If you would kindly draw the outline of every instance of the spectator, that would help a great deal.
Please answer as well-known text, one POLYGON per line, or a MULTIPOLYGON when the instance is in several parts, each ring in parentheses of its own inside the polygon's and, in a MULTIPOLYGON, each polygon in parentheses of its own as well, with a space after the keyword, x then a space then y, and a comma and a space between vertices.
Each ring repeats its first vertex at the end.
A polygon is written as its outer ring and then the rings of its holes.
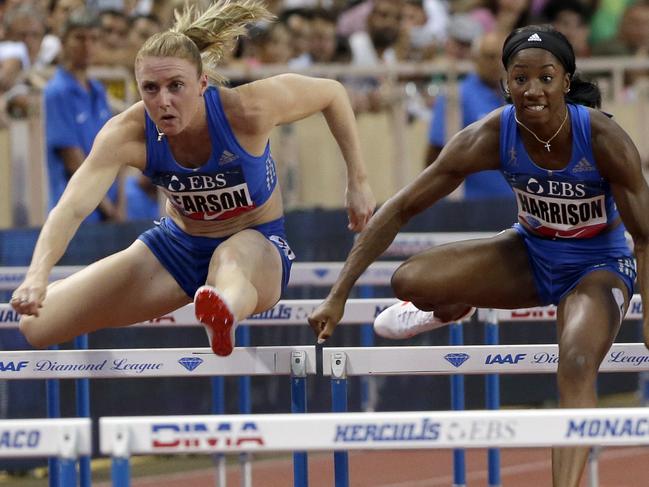
POLYGON ((116 66, 123 66, 129 69, 132 69, 133 58, 129 51, 128 45, 129 31, 129 22, 127 17, 122 11, 116 10, 104 10, 99 15, 99 20, 101 32, 101 37, 99 49, 97 51, 94 62, 99 65, 116 66))
POLYGON ((401 24, 402 33, 397 48, 397 56, 400 60, 409 61, 416 61, 429 60, 434 57, 436 50, 436 41, 434 32, 430 27, 428 20, 428 15, 424 5, 424 0, 405 0, 403 7, 403 12, 401 24))
POLYGON ((162 25, 159 19, 154 14, 139 14, 130 18, 130 25, 128 35, 128 45, 131 52, 130 56, 134 62, 136 54, 139 49, 150 36, 161 31, 162 29, 162 25))
MULTIPOLYGON (((105 91, 101 83, 88 77, 87 71, 98 45, 99 31, 97 19, 84 10, 79 10, 72 13, 67 21, 62 34, 62 61, 51 80, 47 84, 44 91, 46 146, 51 209, 61 196, 70 178, 79 167, 89 152, 96 135, 111 115, 105 91)), ((112 187, 96 211, 85 220, 90 222, 105 221, 119 221, 123 219, 123 197, 119 182, 112 187)))
POLYGON ((593 48, 593 53, 597 55, 633 55, 645 57, 649 54, 649 1, 645 0, 639 0, 624 11, 619 27, 616 38, 598 43, 593 48))
POLYGON ((337 33, 343 37, 347 38, 356 32, 364 30, 366 25, 367 18, 372 10, 373 4, 373 0, 365 0, 363 1, 351 6, 342 12, 341 13, 337 21, 337 33))
POLYGON ((470 59, 472 55, 472 46, 483 34, 483 29, 480 23, 469 15, 465 14, 456 14, 451 16, 447 25, 447 34, 446 41, 444 45, 444 55, 449 58, 455 60, 459 60, 470 59))
POLYGON ((581 0, 550 0, 545 6, 542 13, 545 20, 553 25, 555 29, 565 35, 573 47, 576 57, 588 57, 591 53, 589 42, 590 32, 590 23, 591 11, 581 0))
POLYGON ((352 63, 359 65, 373 65, 383 63, 390 64, 396 62, 395 46, 400 32, 403 2, 399 0, 374 0, 370 13, 367 18, 365 30, 356 32, 349 38, 352 54, 352 63))
POLYGON ((449 17, 448 4, 445 0, 423 0, 423 3, 427 18, 426 29, 432 32, 438 44, 444 40, 449 17))
MULTIPOLYGON (((599 56, 608 55, 635 56, 645 60, 649 55, 649 0, 639 0, 638 2, 628 7, 624 13, 615 39, 601 42, 593 47, 593 54, 599 56)), ((627 69, 625 73, 625 98, 632 101, 639 96, 635 86, 639 80, 649 80, 649 69, 627 69)))
POLYGON ((331 12, 324 9, 317 9, 312 12, 311 25, 311 37, 309 49, 310 55, 313 62, 318 63, 347 62, 349 59, 340 59, 337 57, 339 44, 345 41, 337 37, 336 30, 336 16, 331 12))
POLYGON ((22 72, 30 68, 30 63, 29 52, 24 42, 20 39, 13 38, 15 23, 20 22, 20 17, 23 15, 24 7, 18 7, 10 10, 4 15, 3 24, 6 36, 6 40, 0 42, 0 93, 5 92, 12 88, 18 80, 22 72))
MULTIPOLYGON (((130 72, 133 66, 135 52, 130 49, 129 40, 129 20, 121 10, 103 10, 98 16, 101 35, 99 44, 95 54, 93 64, 103 66, 126 68, 130 72)), ((128 94, 128 86, 129 80, 122 76, 110 76, 100 79, 106 90, 112 111, 117 112, 123 111, 129 105, 128 94)))
POLYGON ((61 49, 61 38, 62 29, 65 25, 70 14, 75 10, 82 8, 84 4, 84 0, 51 0, 49 3, 49 14, 47 22, 48 28, 48 32, 43 39, 41 49, 42 63, 47 65, 57 64, 61 49))
POLYGON ((8 12, 5 18, 7 42, 2 44, 14 49, 13 53, 20 56, 12 58, 11 50, 0 57, 7 55, 6 62, 1 62, 3 72, 2 79, 5 87, 4 100, 8 115, 14 118, 22 118, 39 110, 40 104, 40 98, 34 96, 33 86, 44 87, 44 80, 34 74, 32 68, 42 68, 44 63, 40 61, 42 44, 45 32, 45 16, 35 5, 21 4, 8 12))
MULTIPOLYGON (((349 38, 349 44, 351 51, 351 63, 360 66, 372 66, 384 64, 393 64, 397 61, 395 47, 399 36, 403 2, 399 0, 375 0, 372 4, 372 9, 367 18, 365 30, 356 32, 349 38)), ((394 97, 399 96, 380 77, 367 77, 348 79, 345 83, 356 113, 367 112, 377 112, 389 107, 394 97)))
POLYGON ((497 30, 504 33, 508 33, 515 29, 529 24, 530 10, 531 0, 485 0, 482 7, 476 8, 470 12, 473 17, 481 23, 485 32, 489 32, 493 30, 497 30))
POLYGON ((289 45, 291 49, 289 64, 292 68, 302 68, 307 67, 312 64, 310 50, 312 34, 311 17, 311 11, 303 8, 296 8, 283 11, 280 16, 280 23, 284 24, 290 40, 289 45))
MULTIPOLYGON (((468 74, 459 84, 459 107, 461 114, 461 129, 480 119, 505 103, 501 88, 501 81, 505 73, 499 60, 504 39, 503 35, 497 32, 491 32, 476 40, 472 47, 472 57, 475 64, 475 71, 468 74)), ((464 198, 468 200, 478 200, 512 198, 512 191, 500 171, 480 171, 466 177, 464 184, 464 198)), ((447 96, 439 95, 435 101, 429 135, 429 141, 426 158, 426 165, 432 164, 437 158, 448 138, 452 135, 448 133, 447 118, 447 96)))
POLYGON ((292 56, 291 41, 288 30, 284 24, 277 22, 275 23, 265 23, 259 24, 251 29, 249 43, 248 63, 253 66, 261 64, 286 64, 292 56))
POLYGON ((26 63, 23 67, 23 71, 39 64, 38 60, 42 42, 45 34, 45 18, 42 12, 33 6, 27 4, 23 4, 9 12, 5 18, 6 24, 6 29, 5 33, 7 38, 15 42, 22 42, 27 48, 28 59, 26 63))
POLYGON ((594 14, 591 20, 591 26, 590 44, 594 46, 606 41, 613 39, 618 31, 620 21, 627 7, 637 0, 598 0, 594 14))

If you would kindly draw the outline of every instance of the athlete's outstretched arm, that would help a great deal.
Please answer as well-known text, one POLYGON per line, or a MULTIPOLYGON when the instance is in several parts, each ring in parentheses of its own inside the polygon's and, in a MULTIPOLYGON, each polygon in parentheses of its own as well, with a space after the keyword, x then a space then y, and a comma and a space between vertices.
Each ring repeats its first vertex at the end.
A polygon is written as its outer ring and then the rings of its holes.
POLYGON ((641 171, 641 160, 637 149, 627 133, 614 121, 598 112, 591 112, 593 147, 594 156, 601 174, 610 182, 614 198, 625 226, 633 238, 638 268, 638 280, 643 307, 643 327, 645 344, 649 349, 649 314, 646 310, 649 305, 649 189, 641 171))
POLYGON ((368 183, 366 168, 361 154, 360 143, 355 117, 345 88, 337 81, 329 79, 315 78, 292 74, 285 74, 252 83, 238 88, 243 96, 251 100, 257 100, 260 104, 260 118, 263 124, 262 130, 270 131, 277 125, 294 122, 319 112, 323 114, 345 160, 347 169, 346 205, 349 216, 349 229, 359 231, 363 229, 372 215, 376 205, 376 201, 368 183))
POLYGON ((57 205, 50 212, 42 228, 24 282, 14 291, 11 301, 12 306, 21 314, 38 316, 38 311, 44 301, 50 272, 64 253, 82 221, 97 207, 115 179, 122 166, 134 160, 134 144, 128 141, 133 139, 133 126, 119 123, 116 118, 123 119, 123 113, 110 120, 98 134, 89 155, 73 175, 57 205))
POLYGON ((345 303, 354 284, 359 277, 372 262, 381 255, 394 239, 399 230, 408 220, 457 188, 468 174, 487 169, 497 169, 499 165, 499 131, 500 109, 486 118, 469 126, 454 136, 444 148, 435 162, 429 166, 412 182, 392 197, 382 206, 359 236, 354 245, 337 280, 326 299, 310 316, 309 321, 320 343, 331 336, 335 327, 342 317, 345 303))

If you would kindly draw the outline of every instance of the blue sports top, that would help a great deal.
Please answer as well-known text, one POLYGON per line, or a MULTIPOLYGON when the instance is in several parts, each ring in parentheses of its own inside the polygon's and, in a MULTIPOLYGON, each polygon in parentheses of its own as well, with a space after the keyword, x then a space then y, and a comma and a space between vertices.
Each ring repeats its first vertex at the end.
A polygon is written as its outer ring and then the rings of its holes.
MULTIPOLYGON (((522 226, 543 236, 554 238, 589 238, 601 233, 611 223, 620 216, 612 196, 609 183, 600 175, 592 152, 590 114, 584 106, 568 104, 573 138, 572 156, 567 166, 560 170, 548 170, 535 165, 526 151, 516 123, 514 106, 507 105, 501 114, 500 133, 500 150, 501 170, 515 193, 518 207, 518 219, 522 226)), ((620 233, 624 232, 624 225, 618 225, 620 233)))
POLYGON ((261 206, 268 200, 277 183, 275 163, 270 153, 270 147, 268 143, 263 154, 257 157, 253 156, 243 149, 236 139, 228 122, 222 106, 218 88, 209 87, 204 95, 212 152, 207 162, 199 168, 188 168, 181 165, 174 159, 166 137, 159 137, 155 124, 145 111, 147 160, 144 174, 151 178, 152 182, 162 189, 173 206, 184 216, 196 220, 223 220, 231 218, 261 206))

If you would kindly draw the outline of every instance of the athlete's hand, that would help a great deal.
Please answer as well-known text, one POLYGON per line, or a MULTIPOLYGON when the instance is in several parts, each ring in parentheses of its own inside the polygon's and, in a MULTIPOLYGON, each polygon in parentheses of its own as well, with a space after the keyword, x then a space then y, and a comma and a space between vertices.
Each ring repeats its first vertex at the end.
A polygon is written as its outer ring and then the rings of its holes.
POLYGON ((26 278, 24 282, 14 291, 10 300, 10 304, 14 310, 21 314, 35 316, 39 316, 39 308, 41 308, 46 295, 47 283, 40 280, 26 278))
POLYGON ((643 323, 643 334, 645 347, 649 350, 649 318, 645 318, 644 322, 643 323))
POLYGON ((318 345, 322 343, 331 336, 335 328, 342 318, 344 313, 345 304, 345 300, 329 297, 314 310, 308 318, 308 321, 316 336, 318 345))
POLYGON ((365 228, 375 209, 376 205, 376 201, 368 182, 366 181, 353 185, 348 185, 345 197, 345 203, 348 213, 349 221, 348 228, 355 232, 360 232, 365 228))

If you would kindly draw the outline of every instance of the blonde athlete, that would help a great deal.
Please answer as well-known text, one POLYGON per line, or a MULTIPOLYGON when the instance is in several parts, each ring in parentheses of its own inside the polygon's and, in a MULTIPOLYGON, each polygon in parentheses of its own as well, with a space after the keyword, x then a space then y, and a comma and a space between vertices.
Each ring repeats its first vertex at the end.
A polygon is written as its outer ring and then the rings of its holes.
POLYGON ((292 255, 284 234, 282 201, 268 139, 275 126, 294 122, 321 111, 348 164, 346 202, 351 230, 363 230, 376 203, 368 185, 353 113, 344 88, 339 82, 289 74, 268 78, 232 89, 210 86, 201 55, 214 62, 234 37, 244 33, 247 23, 271 19, 267 10, 255 1, 219 1, 200 14, 186 8, 171 30, 151 36, 139 51, 135 63, 135 75, 142 100, 109 121, 98 135, 91 152, 71 180, 58 205, 50 212, 41 232, 24 282, 15 290, 10 304, 23 315, 19 327, 31 345, 44 348, 99 329, 129 325, 168 313, 194 300, 197 317, 206 327, 213 352, 225 356, 232 352, 236 322, 270 308, 277 302, 288 280, 292 255), (83 218, 96 208, 122 167, 126 165, 139 169, 167 194, 167 218, 138 238, 129 248, 90 265, 74 275, 48 286, 48 275, 64 253, 83 218))

